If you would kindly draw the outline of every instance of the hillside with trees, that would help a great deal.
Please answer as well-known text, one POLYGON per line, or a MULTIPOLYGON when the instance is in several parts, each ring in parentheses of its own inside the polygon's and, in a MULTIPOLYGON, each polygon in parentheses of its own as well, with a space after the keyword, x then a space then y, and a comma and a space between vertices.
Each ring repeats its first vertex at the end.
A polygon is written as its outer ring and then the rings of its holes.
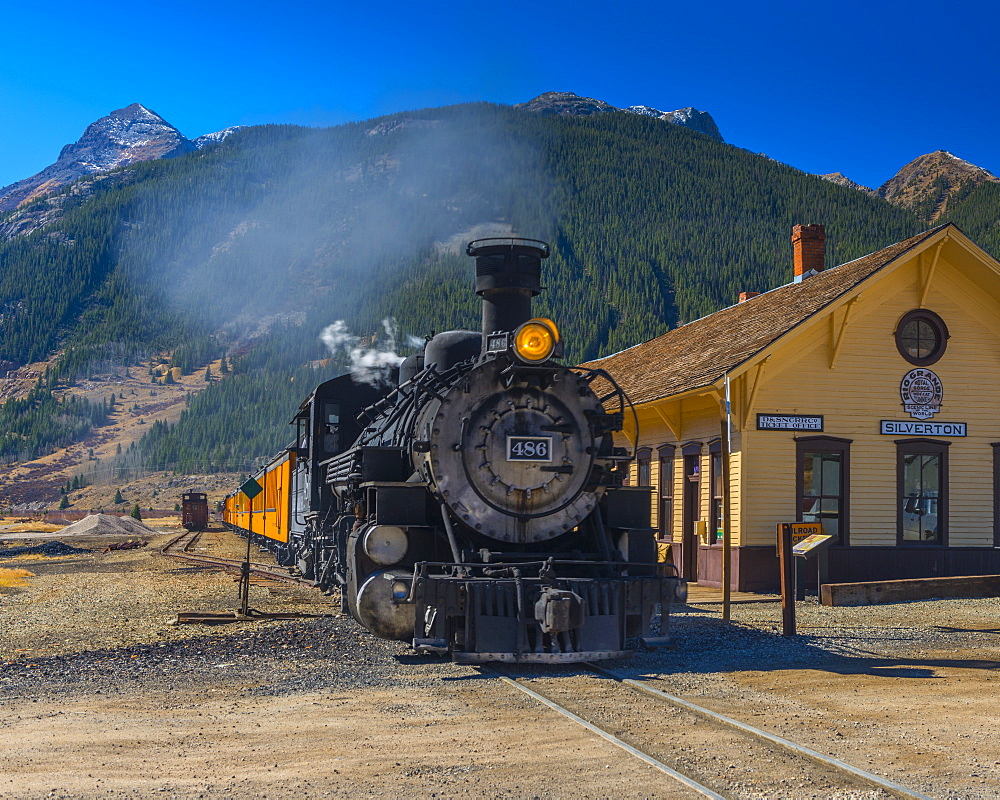
MULTIPOLYGON (((14 367, 58 354, 43 383, 57 403, 75 380, 136 364, 157 353, 172 352, 172 364, 187 374, 226 354, 233 371, 201 392, 175 426, 158 425, 123 459, 189 470, 267 456, 288 442, 287 421, 313 385, 343 367, 318 340, 323 328, 339 318, 362 337, 378 332, 381 319, 393 316, 402 332, 418 336, 455 327, 478 327, 479 312, 466 240, 512 232, 552 243, 537 310, 559 322, 571 362, 617 351, 734 302, 740 290, 762 291, 790 280, 790 229, 797 222, 824 222, 828 232, 828 264, 845 262, 911 235, 924 227, 911 212, 690 130, 652 118, 617 112, 584 117, 546 116, 508 107, 478 104, 418 111, 327 129, 268 126, 242 129, 218 145, 174 159, 146 162, 78 183, 0 218, 0 358, 14 367)), ((982 216, 973 200, 996 184, 978 188, 952 210, 982 216)), ((84 436, 81 408, 66 417, 66 436, 84 436)), ((14 438, 56 444, 60 436, 23 431, 14 438)))

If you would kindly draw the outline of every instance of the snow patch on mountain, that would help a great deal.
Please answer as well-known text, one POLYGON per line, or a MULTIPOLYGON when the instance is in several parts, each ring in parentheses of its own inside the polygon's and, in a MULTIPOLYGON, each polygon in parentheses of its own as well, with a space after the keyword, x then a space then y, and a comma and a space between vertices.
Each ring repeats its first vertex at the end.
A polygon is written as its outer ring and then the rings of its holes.
POLYGON ((228 127, 222 130, 202 135, 193 140, 193 144, 198 150, 210 144, 218 143, 224 140, 229 136, 237 131, 248 126, 238 125, 228 127))

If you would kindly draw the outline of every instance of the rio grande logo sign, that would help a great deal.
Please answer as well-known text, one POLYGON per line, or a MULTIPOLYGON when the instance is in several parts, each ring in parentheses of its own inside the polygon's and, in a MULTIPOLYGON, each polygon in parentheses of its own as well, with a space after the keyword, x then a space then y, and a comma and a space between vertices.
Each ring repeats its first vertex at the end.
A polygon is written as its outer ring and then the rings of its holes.
POLYGON ((923 420, 929 419, 939 412, 943 397, 943 386, 941 380, 933 371, 921 368, 910 370, 903 378, 900 385, 900 393, 904 410, 916 419, 923 420))

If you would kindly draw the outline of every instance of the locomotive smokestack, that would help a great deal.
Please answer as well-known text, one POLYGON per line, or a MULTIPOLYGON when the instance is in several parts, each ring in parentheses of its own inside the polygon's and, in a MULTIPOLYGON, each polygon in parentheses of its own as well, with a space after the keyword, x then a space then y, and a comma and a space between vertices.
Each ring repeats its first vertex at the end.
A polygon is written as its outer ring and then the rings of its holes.
POLYGON ((484 337, 496 331, 512 331, 531 318, 531 302, 542 290, 540 283, 541 260, 549 256, 549 245, 537 240, 514 238, 491 238, 469 242, 466 254, 476 258, 476 292, 483 298, 482 329, 484 337))

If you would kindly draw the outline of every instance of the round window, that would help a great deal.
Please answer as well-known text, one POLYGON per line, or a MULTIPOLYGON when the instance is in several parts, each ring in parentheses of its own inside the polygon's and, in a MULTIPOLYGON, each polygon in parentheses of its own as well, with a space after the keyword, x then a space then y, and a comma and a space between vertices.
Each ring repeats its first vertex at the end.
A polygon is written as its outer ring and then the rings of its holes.
POLYGON ((944 353, 949 335, 946 325, 938 315, 925 309, 916 309, 905 314, 898 323, 895 333, 896 346, 903 358, 910 363, 919 366, 927 366, 939 360, 944 353))

